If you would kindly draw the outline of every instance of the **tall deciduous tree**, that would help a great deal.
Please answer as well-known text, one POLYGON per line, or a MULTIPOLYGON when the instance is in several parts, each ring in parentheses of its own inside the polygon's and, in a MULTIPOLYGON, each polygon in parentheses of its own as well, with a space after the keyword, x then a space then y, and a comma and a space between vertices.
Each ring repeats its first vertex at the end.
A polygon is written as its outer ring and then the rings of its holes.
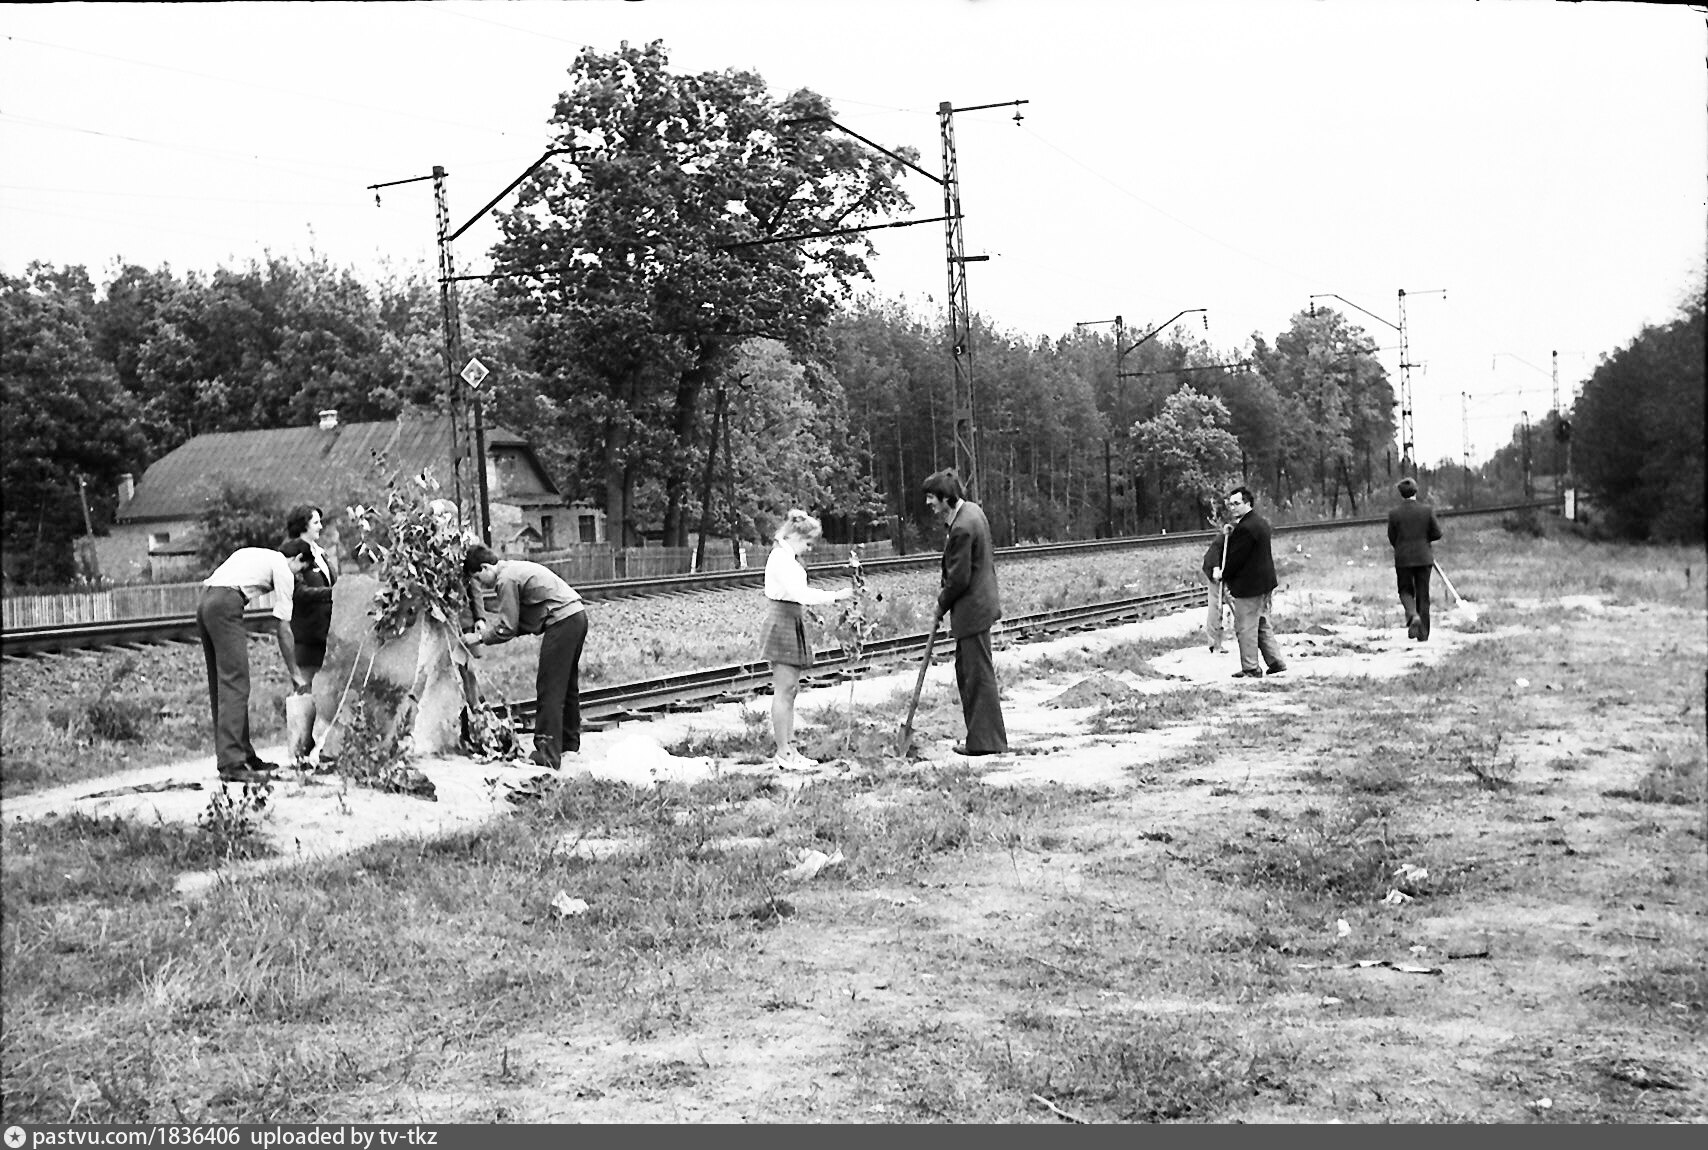
POLYGON ((1333 308, 1295 314, 1288 330, 1280 334, 1272 348, 1260 339, 1255 340, 1253 360, 1283 402, 1283 422, 1280 429, 1275 496, 1284 499, 1302 488, 1301 481, 1314 481, 1318 495, 1333 507, 1344 494, 1356 509, 1356 475, 1369 471, 1364 461, 1386 454, 1394 436, 1392 387, 1376 355, 1377 345, 1362 329, 1333 308))
POLYGON ((1220 399, 1203 396, 1187 385, 1168 397, 1156 417, 1134 426, 1133 443, 1155 484, 1165 525, 1185 523, 1189 529, 1198 529, 1207 510, 1214 510, 1217 492, 1225 488, 1239 465, 1239 443, 1227 428, 1231 417, 1220 399))
POLYGON ((0 514, 0 542, 4 546, 8 576, 29 584, 69 580, 74 570, 72 540, 85 534, 89 525, 111 522, 118 474, 130 470, 142 446, 134 429, 137 407, 120 386, 114 369, 97 355, 92 338, 93 285, 81 266, 60 270, 33 262, 22 277, 0 276, 0 414, 5 439, 0 468, 5 495, 0 514))
POLYGON ((551 121, 557 145, 574 153, 553 158, 522 186, 516 207, 502 217, 505 236, 493 252, 506 291, 525 299, 535 320, 537 365, 568 426, 602 456, 608 517, 634 539, 629 498, 643 469, 663 478, 665 542, 683 544, 705 392, 745 338, 766 335, 803 350, 853 280, 865 276, 871 245, 861 236, 804 241, 762 242, 868 224, 908 204, 895 179, 901 166, 815 119, 831 114, 823 98, 805 90, 777 100, 750 71, 672 74, 661 42, 605 54, 588 49, 577 56, 551 121))
POLYGON ((94 347, 116 369, 120 383, 140 403, 141 425, 150 461, 196 435, 213 431, 250 430, 310 423, 320 409, 335 408, 346 422, 391 418, 406 406, 440 403, 446 388, 436 295, 423 278, 383 280, 377 295, 351 273, 319 258, 301 262, 274 257, 239 270, 223 269, 178 279, 167 269, 121 268, 95 307, 94 347))
POLYGON ((1587 382, 1575 406, 1572 421, 1573 469, 1594 501, 1604 508, 1614 529, 1632 538, 1700 542, 1704 537, 1704 471, 1705 319, 1703 295, 1699 284, 1676 318, 1665 325, 1646 327, 1631 343, 1604 359, 1587 382))
POLYGON ((198 518, 197 543, 199 558, 210 571, 237 549, 245 547, 274 547, 280 544, 289 507, 278 492, 259 487, 238 478, 200 487, 194 492, 202 501, 203 509, 198 518))
POLYGON ((858 454, 845 448, 855 434, 839 384, 823 366, 798 364, 779 340, 753 340, 741 345, 721 386, 725 391, 725 423, 713 474, 713 524, 732 535, 766 542, 788 509, 797 507, 858 521, 880 515, 882 507, 858 454))

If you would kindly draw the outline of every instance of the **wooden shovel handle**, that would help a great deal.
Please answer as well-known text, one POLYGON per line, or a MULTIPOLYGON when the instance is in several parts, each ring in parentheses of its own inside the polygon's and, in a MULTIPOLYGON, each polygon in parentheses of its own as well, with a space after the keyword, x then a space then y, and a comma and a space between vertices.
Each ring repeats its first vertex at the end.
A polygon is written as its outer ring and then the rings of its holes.
POLYGON ((912 724, 935 645, 935 637, 944 612, 939 608, 934 614, 930 631, 928 635, 906 716, 898 740, 899 745, 898 754, 905 758, 911 740, 912 724))

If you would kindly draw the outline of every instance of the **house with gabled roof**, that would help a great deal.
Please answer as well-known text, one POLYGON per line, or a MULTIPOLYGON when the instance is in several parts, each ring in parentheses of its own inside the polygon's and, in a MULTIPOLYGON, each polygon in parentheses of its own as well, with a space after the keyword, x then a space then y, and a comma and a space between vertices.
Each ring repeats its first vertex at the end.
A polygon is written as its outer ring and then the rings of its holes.
MULTIPOLYGON (((346 550, 355 540, 339 538, 344 508, 353 502, 381 502, 387 480, 428 470, 447 485, 453 444, 449 416, 344 425, 328 410, 315 426, 204 434, 191 439, 149 466, 138 483, 129 473, 121 477, 115 522, 109 535, 95 539, 102 576, 118 581, 144 577, 199 576, 196 536, 201 515, 226 483, 236 482, 274 494, 282 507, 305 503, 323 508, 329 522, 322 543, 346 550)), ((502 553, 521 554, 584 542, 605 543, 604 514, 587 503, 567 503, 526 439, 496 425, 485 431, 487 485, 493 547, 502 553)))

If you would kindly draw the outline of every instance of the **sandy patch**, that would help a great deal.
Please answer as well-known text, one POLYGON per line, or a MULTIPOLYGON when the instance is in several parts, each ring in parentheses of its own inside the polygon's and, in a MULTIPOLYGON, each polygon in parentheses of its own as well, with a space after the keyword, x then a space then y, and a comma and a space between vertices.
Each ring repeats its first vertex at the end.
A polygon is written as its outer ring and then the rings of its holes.
MULTIPOLYGON (((1211 691, 1227 697, 1254 696, 1262 708, 1286 706, 1285 695, 1262 681, 1233 679, 1238 663, 1230 637, 1227 653, 1213 654, 1201 642, 1201 608, 1150 620, 1045 642, 999 645, 995 664, 1002 679, 1011 753, 975 760, 990 785, 1130 786, 1134 767, 1160 760, 1201 736, 1201 729, 1188 723, 1134 734, 1090 734, 1085 728, 1098 707, 1066 708, 1050 704, 1087 674, 1032 676, 1029 665, 1047 658, 1097 654, 1134 639, 1178 640, 1181 645, 1150 660, 1158 676, 1112 676, 1134 692, 1211 691)), ((183 876, 178 889, 187 893, 277 867, 344 854, 385 839, 435 837, 465 829, 513 809, 510 796, 545 773, 533 765, 484 762, 453 756, 413 761, 438 789, 436 802, 348 785, 337 777, 282 772, 267 802, 260 831, 277 850, 278 856, 183 876)), ((774 764, 673 756, 665 748, 692 734, 742 729, 752 704, 727 703, 699 712, 665 715, 583 735, 584 761, 574 769, 643 788, 661 782, 693 782, 719 772, 775 773, 774 764)), ((206 809, 216 782, 212 755, 161 766, 139 769, 4 800, 3 817, 22 820, 77 810, 93 815, 192 823, 206 809)), ((1476 621, 1475 607, 1465 604, 1440 616, 1429 644, 1409 642, 1401 631, 1341 625, 1279 635, 1291 681, 1328 676, 1391 676, 1442 658, 1458 647, 1493 635, 1462 630, 1476 621)), ((797 711, 884 702, 910 693, 916 671, 905 666, 892 673, 801 691, 797 711)), ((926 762, 966 762, 951 751, 956 736, 922 736, 915 745, 926 762)), ((817 771, 780 774, 786 786, 854 767, 843 759, 825 764, 817 771)), ((1312 592, 1287 605, 1296 611, 1340 604, 1348 597, 1312 592)), ((928 686, 953 691, 953 666, 940 660, 927 673, 928 686)), ((259 752, 276 762, 286 758, 280 746, 259 752)))

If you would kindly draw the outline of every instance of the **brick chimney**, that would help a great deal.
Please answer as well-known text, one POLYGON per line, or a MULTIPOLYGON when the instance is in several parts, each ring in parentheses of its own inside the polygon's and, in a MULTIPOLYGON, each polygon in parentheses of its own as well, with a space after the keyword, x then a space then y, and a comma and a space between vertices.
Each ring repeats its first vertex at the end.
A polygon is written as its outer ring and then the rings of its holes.
POLYGON ((117 492, 118 498, 118 507, 121 511, 135 496, 135 479, 133 473, 126 472, 119 475, 117 492))
POLYGON ((318 412, 318 428, 324 430, 335 429, 338 425, 338 414, 336 409, 323 409, 318 412))

